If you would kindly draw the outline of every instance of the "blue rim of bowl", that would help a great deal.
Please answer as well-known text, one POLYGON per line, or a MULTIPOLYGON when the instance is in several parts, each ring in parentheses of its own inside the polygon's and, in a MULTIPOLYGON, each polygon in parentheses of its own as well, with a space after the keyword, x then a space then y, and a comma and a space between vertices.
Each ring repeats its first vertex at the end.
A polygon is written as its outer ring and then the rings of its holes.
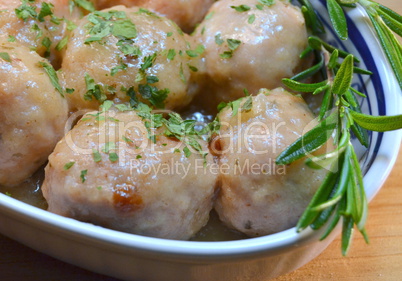
MULTIPOLYGON (((293 228, 267 236, 233 241, 211 242, 184 241, 170 240, 142 236, 120 232, 81 222, 69 218, 65 218, 37 208, 4 195, 0 193, 0 209, 4 210, 14 218, 23 221, 30 219, 30 223, 40 227, 51 229, 60 236, 71 239, 71 236, 99 247, 114 247, 116 251, 135 254, 143 253, 145 255, 149 253, 153 255, 176 257, 209 258, 235 257, 255 255, 257 253, 266 253, 288 248, 312 241, 317 241, 320 234, 309 229, 299 233, 293 228)), ((387 113, 387 107, 383 85, 376 61, 372 56, 369 48, 354 21, 347 16, 349 24, 350 32, 353 36, 352 40, 356 45, 359 51, 364 57, 366 64, 371 71, 376 70, 371 79, 375 85, 380 105, 379 110, 380 115, 387 113)), ((370 165, 371 168, 380 149, 383 138, 383 133, 376 141, 374 152, 370 165)), ((395 160, 395 158, 387 163, 384 177, 378 180, 381 184, 390 171, 395 160)), ((388 82, 395 84, 397 80, 393 77, 387 77, 388 82)), ((401 134, 395 134, 396 142, 401 141, 401 134)), ((384 64, 384 55, 380 54, 381 59, 384 64)), ((317 0, 323 6, 324 0, 317 0)), ((394 154, 398 149, 395 144, 394 154)), ((398 101, 400 99, 394 96, 398 101)))

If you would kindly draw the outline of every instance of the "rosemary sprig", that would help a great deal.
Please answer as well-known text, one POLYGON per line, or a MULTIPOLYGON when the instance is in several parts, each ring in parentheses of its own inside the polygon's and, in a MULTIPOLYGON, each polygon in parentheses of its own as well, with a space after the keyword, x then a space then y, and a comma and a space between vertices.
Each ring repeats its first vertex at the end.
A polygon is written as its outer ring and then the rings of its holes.
MULTIPOLYGON (((383 132, 402 128, 402 115, 376 117, 362 113, 357 99, 366 97, 352 86, 352 79, 355 74, 371 74, 371 72, 357 67, 359 60, 351 54, 336 48, 321 40, 318 36, 324 32, 323 26, 313 9, 309 0, 299 0, 307 24, 314 35, 309 38, 309 44, 307 48, 300 56, 304 57, 313 52, 318 54, 318 63, 306 70, 289 79, 283 79, 283 83, 293 91, 324 95, 318 118, 320 123, 296 141, 280 154, 276 160, 276 164, 288 164, 307 156, 306 164, 312 168, 319 169, 324 168, 328 169, 327 175, 298 222, 297 227, 298 232, 310 226, 314 230, 327 226, 322 239, 328 236, 342 218, 342 253, 346 256, 355 226, 363 236, 368 244, 368 238, 365 228, 368 210, 368 205, 365 193, 362 174, 358 159, 351 141, 351 133, 355 135, 362 145, 367 147, 369 142, 367 130, 383 132), (334 150, 322 155, 311 154, 331 139, 334 143, 334 150), (302 80, 312 76, 321 71, 324 75, 323 81, 312 83, 303 83, 302 80)), ((335 31, 340 38, 344 40, 348 37, 346 19, 344 13, 344 7, 353 8, 358 4, 364 7, 375 29, 402 89, 402 48, 394 34, 402 35, 402 16, 383 6, 370 0, 327 0, 328 12, 335 31)))

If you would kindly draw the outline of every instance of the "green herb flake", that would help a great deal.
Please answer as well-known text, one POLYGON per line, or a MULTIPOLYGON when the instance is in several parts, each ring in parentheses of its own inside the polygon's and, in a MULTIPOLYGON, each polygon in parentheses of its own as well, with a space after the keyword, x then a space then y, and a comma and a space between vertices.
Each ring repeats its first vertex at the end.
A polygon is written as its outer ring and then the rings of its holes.
POLYGON ((254 23, 256 18, 255 15, 256 14, 253 14, 248 17, 248 22, 247 20, 248 24, 253 24, 254 23))
POLYGON ((46 49, 44 56, 47 57, 51 56, 50 55, 50 49, 52 42, 49 37, 44 37, 42 41, 42 47, 43 45, 46 49))
POLYGON ((1 58, 6 61, 8 62, 12 62, 11 61, 10 55, 6 52, 0 52, 0 58, 1 58))
POLYGON ((75 89, 73 88, 66 88, 65 91, 67 94, 71 94, 74 93, 75 89))
POLYGON ((39 65, 44 68, 44 69, 48 76, 52 84, 62 97, 64 97, 64 93, 59 81, 57 74, 52 65, 49 64, 45 62, 39 62, 39 65))
POLYGON ((105 154, 109 154, 111 150, 115 150, 116 149, 116 145, 115 142, 107 142, 102 150, 102 152, 107 153, 105 154))
POLYGON ((186 54, 190 57, 198 57, 198 53, 196 51, 192 50, 186 50, 186 54))
POLYGON ((30 6, 27 1, 23 1, 23 2, 19 7, 15 9, 15 12, 16 16, 24 21, 26 21, 30 18, 36 19, 38 15, 36 11, 36 7, 34 6, 30 6))
POLYGON ((137 155, 136 158, 137 159, 141 159, 143 157, 141 155, 137 155))
POLYGON ((112 68, 110 74, 111 76, 115 76, 121 69, 122 71, 127 69, 128 65, 124 63, 121 62, 120 64, 112 68))
POLYGON ((65 37, 61 40, 57 43, 59 44, 57 44, 55 49, 58 51, 60 51, 64 48, 65 48, 68 42, 69 38, 67 35, 66 37, 65 37))
POLYGON ((117 161, 119 157, 118 156, 115 152, 111 152, 110 154, 109 152, 109 159, 111 162, 115 162, 117 161))
POLYGON ((86 180, 86 176, 88 172, 88 170, 82 170, 80 174, 81 181, 83 184, 86 180))
POLYGON ((264 5, 269 6, 273 6, 271 5, 275 4, 275 0, 259 0, 257 1, 264 5))
POLYGON ((224 59, 228 59, 232 57, 233 55, 233 51, 227 51, 223 52, 221 55, 220 53, 220 57, 224 59))
POLYGON ((94 149, 92 154, 93 156, 94 161, 97 163, 102 161, 102 157, 99 151, 95 149, 94 149))
POLYGON ((222 40, 221 35, 221 33, 219 33, 215 35, 215 43, 220 46, 224 43, 224 40, 222 40))
POLYGON ((263 10, 263 5, 259 4, 256 4, 256 8, 259 10, 263 10))
POLYGON ((76 163, 73 161, 70 162, 66 163, 63 168, 63 170, 67 171, 68 170, 76 163))
POLYGON ((240 46, 241 42, 240 40, 234 39, 227 39, 228 46, 230 50, 234 51, 235 50, 240 46))
POLYGON ((143 60, 143 64, 142 62, 141 67, 140 69, 143 71, 145 71, 147 69, 152 67, 156 59, 157 55, 157 53, 155 53, 149 56, 145 56, 143 60))
POLYGON ((205 20, 208 20, 212 18, 215 12, 213 11, 211 12, 205 16, 205 20))
POLYGON ((16 40, 16 38, 14 36, 10 35, 9 34, 7 41, 10 42, 15 42, 16 40))
POLYGON ((194 66, 190 65, 188 65, 189 69, 194 72, 198 72, 198 68, 194 66))
POLYGON ((176 56, 176 52, 175 49, 169 49, 167 56, 168 60, 172 61, 175 57, 176 56))
POLYGON ((130 139, 125 136, 122 136, 122 139, 127 143, 133 143, 133 140, 130 139))
POLYGON ((54 5, 50 3, 44 2, 42 2, 41 7, 41 9, 37 17, 37 18, 40 22, 44 22, 46 20, 44 19, 46 16, 50 16, 53 15, 52 9, 54 8, 54 5))
POLYGON ((246 5, 241 5, 237 6, 229 6, 233 9, 238 12, 245 12, 250 10, 250 7, 246 5))
POLYGON ((92 12, 94 12, 96 10, 93 3, 91 1, 85 0, 73 0, 73 3, 77 5, 76 6, 80 7, 87 11, 92 12))
POLYGON ((173 34, 173 32, 167 32, 166 35, 167 37, 171 37, 173 34))
POLYGON ((183 148, 183 151, 186 157, 189 158, 190 157, 192 153, 188 147, 187 146, 183 148))

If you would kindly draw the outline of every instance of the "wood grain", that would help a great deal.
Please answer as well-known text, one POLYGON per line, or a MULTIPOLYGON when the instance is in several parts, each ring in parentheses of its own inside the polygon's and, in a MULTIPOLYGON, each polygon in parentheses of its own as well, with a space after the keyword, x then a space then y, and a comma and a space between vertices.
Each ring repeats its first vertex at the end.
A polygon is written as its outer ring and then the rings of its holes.
MULTIPOLYGON (((319 257, 296 271, 276 279, 273 281, 304 280, 348 280, 358 281, 385 280, 390 281, 402 280, 402 171, 402 152, 400 152, 397 162, 390 176, 382 189, 370 205, 370 213, 367 228, 371 241, 370 245, 366 245, 360 236, 356 234, 353 245, 348 257, 342 257, 340 253, 340 240, 336 239, 319 257)), ((92 273, 74 266, 69 265, 32 250, 10 239, 0 235, 0 279, 4 281, 25 280, 40 281, 53 280, 65 281, 76 280, 88 281, 97 280, 116 280, 111 278, 92 273)), ((379 2, 402 14, 402 0, 380 0, 379 2)))

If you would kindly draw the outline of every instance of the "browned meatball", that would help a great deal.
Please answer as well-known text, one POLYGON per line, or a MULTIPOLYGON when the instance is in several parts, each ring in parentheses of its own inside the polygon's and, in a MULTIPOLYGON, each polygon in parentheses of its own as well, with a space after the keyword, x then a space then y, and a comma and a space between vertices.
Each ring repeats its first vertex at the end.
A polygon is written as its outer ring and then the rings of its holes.
POLYGON ((12 43, 7 42, 7 38, 0 37, 0 81, 0 185, 16 185, 27 179, 42 165, 46 162, 48 156, 52 151, 57 142, 61 139, 64 133, 64 125, 67 119, 67 103, 65 99, 55 88, 45 70, 39 63, 50 65, 47 61, 34 52, 16 42, 12 43))
MULTIPOLYGON (((194 151, 190 154, 187 145, 166 133, 166 126, 159 127, 157 118, 143 119, 134 111, 118 112, 111 110, 103 113, 95 112, 86 114, 57 146, 49 158, 49 163, 45 170, 45 179, 42 190, 49 205, 49 211, 62 215, 127 232, 149 236, 176 239, 188 239, 193 235, 208 221, 209 213, 212 208, 217 173, 212 173, 206 167, 214 163, 211 155, 204 157, 194 151), (156 123, 152 123, 151 119, 155 119, 156 123)), ((207 151, 207 142, 197 139, 200 146, 207 151)))
POLYGON ((199 74, 206 74, 199 82, 210 89, 199 92, 203 99, 207 99, 216 104, 222 101, 231 101, 244 96, 244 88, 251 93, 257 93, 259 89, 264 88, 272 89, 281 86, 281 78, 290 77, 297 73, 307 61, 305 62, 298 57, 307 45, 307 33, 303 16, 299 9, 287 1, 277 0, 271 5, 264 5, 258 0, 220 0, 213 5, 209 11, 208 15, 196 30, 195 37, 199 42, 205 46, 205 73, 199 70, 199 74), (236 10, 242 5, 247 7, 240 11, 236 10))
POLYGON ((231 107, 227 107, 220 112, 218 116, 222 124, 219 135, 211 147, 219 148, 220 177, 222 186, 215 207, 221 220, 230 227, 238 230, 250 236, 259 236, 273 233, 287 229, 294 226, 324 178, 326 170, 316 170, 309 168, 302 159, 287 166, 275 166, 275 160, 281 152, 302 135, 308 125, 315 124, 314 118, 303 99, 279 88, 272 91, 263 90, 255 97, 244 98, 239 107, 238 112, 235 116, 231 107))
POLYGON ((57 47, 63 38, 67 37, 69 32, 67 28, 68 24, 64 19, 74 20, 81 15, 81 11, 76 7, 70 12, 69 0, 38 0, 24 3, 20 0, 6 0, 0 2, 0 35, 9 36, 10 41, 16 41, 24 45, 37 52, 41 55, 49 59, 55 66, 60 67, 61 55, 59 51, 63 45, 62 43, 57 47), (42 10, 51 12, 43 13, 42 10))
POLYGON ((170 109, 183 107, 191 101, 193 95, 192 91, 191 68, 197 66, 199 54, 202 50, 193 49, 187 37, 170 21, 146 10, 135 8, 128 9, 123 6, 119 6, 109 10, 92 13, 82 19, 74 31, 68 44, 62 67, 65 87, 74 91, 67 96, 71 110, 88 108, 95 109, 107 98, 118 102, 133 101, 139 99, 155 107, 170 109), (105 25, 113 28, 105 29, 105 25))

